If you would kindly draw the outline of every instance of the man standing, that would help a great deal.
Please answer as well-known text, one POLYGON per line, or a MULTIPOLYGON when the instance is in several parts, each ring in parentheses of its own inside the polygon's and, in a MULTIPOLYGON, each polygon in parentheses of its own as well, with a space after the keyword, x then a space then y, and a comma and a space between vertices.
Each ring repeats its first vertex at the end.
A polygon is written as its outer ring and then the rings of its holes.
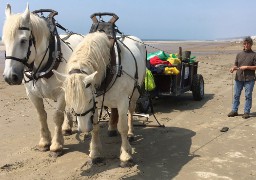
POLYGON ((252 104, 252 94, 255 82, 256 59, 256 54, 251 48, 253 44, 253 41, 250 36, 243 39, 243 44, 244 48, 243 51, 237 54, 234 66, 230 69, 231 74, 232 73, 236 70, 234 89, 234 96, 232 110, 228 115, 228 117, 231 117, 238 116, 238 109, 240 102, 240 96, 243 89, 244 87, 245 89, 245 101, 243 118, 246 119, 250 117, 250 112, 252 104))

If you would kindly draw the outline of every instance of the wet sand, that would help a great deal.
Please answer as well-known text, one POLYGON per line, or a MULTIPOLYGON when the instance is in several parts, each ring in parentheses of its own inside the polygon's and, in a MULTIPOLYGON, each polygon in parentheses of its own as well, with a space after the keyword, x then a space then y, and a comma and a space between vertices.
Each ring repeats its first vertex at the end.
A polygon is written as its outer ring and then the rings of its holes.
MULTIPOLYGON (((48 156, 49 152, 39 152, 34 149, 39 140, 39 124, 35 109, 26 97, 24 86, 9 86, 0 75, 0 121, 0 138, 0 179, 96 179, 100 180, 111 179, 134 179, 138 180, 151 179, 167 180, 174 179, 181 180, 188 179, 192 180, 205 179, 256 179, 256 140, 255 136, 256 126, 256 102, 254 98, 251 117, 246 120, 242 118, 244 99, 242 94, 239 116, 232 118, 227 118, 227 114, 231 109, 233 76, 228 72, 234 61, 236 53, 242 49, 242 45, 234 42, 148 42, 148 44, 168 52, 177 53, 180 45, 184 50, 190 50, 199 62, 198 73, 203 75, 205 83, 205 98, 201 101, 194 101, 190 92, 177 97, 166 97, 153 101, 155 114, 159 122, 165 125, 165 128, 135 126, 135 141, 131 143, 134 151, 133 157, 136 165, 130 168, 119 168, 120 136, 112 138, 107 136, 107 127, 106 123, 101 123, 101 137, 104 149, 105 163, 99 166, 89 167, 86 163, 88 159, 89 138, 82 141, 83 134, 79 136, 75 133, 65 137, 64 155, 56 159, 48 156), (219 130, 225 126, 229 127, 228 131, 223 133, 219 130)), ((50 130, 53 131, 54 125, 51 119, 53 110, 46 102, 45 106, 48 112, 50 130)), ((150 113, 149 125, 158 125, 150 113)), ((135 118, 134 124, 140 125, 142 121, 135 118)), ((156 50, 148 47, 148 53, 156 50)), ((0 62, 4 63, 2 52, 0 62)), ((252 97, 256 97, 255 90, 252 97)), ((55 102, 49 101, 52 106, 55 102)))

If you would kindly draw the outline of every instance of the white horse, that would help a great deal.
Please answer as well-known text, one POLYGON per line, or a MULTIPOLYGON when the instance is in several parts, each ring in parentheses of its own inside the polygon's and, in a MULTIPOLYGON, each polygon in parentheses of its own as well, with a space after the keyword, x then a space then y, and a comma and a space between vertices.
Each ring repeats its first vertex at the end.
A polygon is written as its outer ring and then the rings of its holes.
POLYGON ((132 150, 128 140, 127 139, 128 130, 127 113, 129 110, 129 117, 134 112, 139 93, 136 87, 138 85, 140 86, 143 82, 146 67, 145 63, 146 55, 146 50, 141 40, 135 37, 131 36, 121 38, 117 41, 121 51, 121 76, 117 78, 113 86, 107 91, 105 95, 96 96, 96 90, 101 84, 106 75, 106 69, 110 62, 110 51, 111 47, 109 39, 105 33, 97 32, 86 35, 84 39, 77 47, 73 53, 68 63, 67 70, 68 75, 61 74, 55 71, 56 73, 65 77, 66 79, 64 83, 65 99, 68 107, 76 113, 78 122, 78 128, 82 131, 87 132, 92 130, 92 139, 90 145, 90 153, 89 155, 93 163, 97 163, 102 160, 102 152, 99 134, 98 112, 98 108, 102 107, 102 103, 106 106, 112 108, 117 108, 118 114, 118 122, 117 127, 122 139, 120 158, 121 162, 120 166, 124 167, 133 165, 132 156, 132 150))
MULTIPOLYGON (((67 61, 78 43, 82 41, 83 37, 80 35, 74 34, 69 37, 66 42, 53 35, 45 19, 40 17, 35 14, 30 12, 28 4, 24 13, 18 14, 11 14, 11 6, 8 4, 5 11, 6 19, 3 29, 3 40, 6 50, 6 58, 4 72, 3 74, 5 81, 11 85, 17 85, 21 84, 23 79, 25 80, 26 93, 36 108, 41 125, 40 130, 40 134, 39 149, 43 151, 50 150, 53 154, 55 156, 61 155, 63 149, 64 139, 62 133, 62 123, 63 125, 65 106, 66 106, 63 89, 61 88, 62 82, 58 80, 56 76, 51 76, 52 69, 56 69, 60 72, 64 73, 67 65, 67 61), (55 131, 52 138, 47 123, 47 114, 44 107, 43 98, 48 98, 57 102, 57 106, 54 113, 55 131), (62 56, 57 56, 59 52, 62 56), (49 63, 51 59, 53 62, 49 63), (46 73, 48 77, 44 76, 46 73), (61 61, 58 64, 57 61, 61 61)), ((71 131, 71 124, 67 123, 63 126, 63 130, 71 131)), ((69 120, 65 117, 65 122, 69 122, 69 120)), ((69 115, 68 117, 73 117, 69 115)))

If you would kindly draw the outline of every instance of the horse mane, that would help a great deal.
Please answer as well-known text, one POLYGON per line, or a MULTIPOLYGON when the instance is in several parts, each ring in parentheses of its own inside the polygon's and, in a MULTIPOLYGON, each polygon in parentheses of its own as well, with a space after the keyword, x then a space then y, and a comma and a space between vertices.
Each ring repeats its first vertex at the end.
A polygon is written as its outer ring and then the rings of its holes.
POLYGON ((95 78, 95 82, 96 86, 100 85, 106 74, 107 65, 110 63, 110 43, 108 38, 106 34, 101 32, 95 32, 93 33, 89 33, 89 34, 85 36, 84 40, 80 43, 72 54, 68 62, 67 68, 68 72, 73 69, 76 69, 87 70, 87 73, 90 74, 96 71, 97 71, 96 77, 95 78))
MULTIPOLYGON (((108 38, 105 33, 97 32, 87 34, 84 39, 81 43, 80 43, 72 54, 68 62, 67 67, 68 72, 74 69, 79 69, 83 70, 89 74, 93 73, 93 72, 97 71, 94 80, 93 85, 98 86, 101 84, 106 74, 107 65, 110 63, 110 43, 108 38)), ((85 74, 72 74, 67 76, 66 80, 64 84, 65 88, 65 92, 66 102, 68 107, 84 107, 84 103, 85 104, 89 102, 86 102, 87 97, 85 95, 85 86, 83 81, 85 74)))
POLYGON ((83 82, 83 78, 85 78, 80 74, 75 74, 68 77, 67 78, 64 84, 65 88, 65 93, 66 107, 68 108, 72 107, 80 111, 81 111, 80 108, 83 108, 85 103, 87 103, 86 98, 87 100, 85 93, 85 86, 83 82))
MULTIPOLYGON (((32 32, 35 38, 36 43, 39 44, 40 44, 45 37, 47 37, 47 40, 50 35, 50 33, 49 29, 45 20, 32 13, 30 13, 30 24, 32 32)), ((22 15, 23 14, 19 13, 17 14, 13 14, 7 17, 4 24, 3 31, 3 41, 13 41, 17 32, 18 28, 21 27, 23 22, 22 15)))

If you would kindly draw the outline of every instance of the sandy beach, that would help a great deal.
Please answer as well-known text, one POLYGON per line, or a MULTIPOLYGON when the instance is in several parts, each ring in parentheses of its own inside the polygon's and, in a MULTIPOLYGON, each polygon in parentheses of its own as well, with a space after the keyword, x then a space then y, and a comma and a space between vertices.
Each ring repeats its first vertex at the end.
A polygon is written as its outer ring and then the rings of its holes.
MULTIPOLYGON (((131 143, 134 153, 135 166, 128 168, 119 168, 119 151, 121 141, 120 136, 112 138, 107 136, 107 126, 105 122, 101 122, 101 138, 104 150, 105 164, 90 168, 86 163, 88 159, 89 139, 84 139, 82 133, 80 136, 75 133, 70 136, 65 136, 64 155, 57 158, 49 157, 49 152, 38 152, 35 148, 39 140, 39 123, 35 109, 27 98, 23 85, 11 86, 4 82, 2 75, 4 63, 4 48, 0 46, 0 107, 1 111, 0 116, 1 123, 0 128, 0 179, 5 180, 24 179, 59 179, 63 180, 84 179, 106 180, 110 179, 151 180, 166 180, 175 179, 179 180, 220 179, 230 180, 243 179, 256 179, 256 104, 256 99, 253 99, 251 118, 246 120, 242 118, 244 99, 244 94, 242 94, 239 116, 228 119, 227 114, 231 111, 233 77, 229 70, 233 63, 236 55, 242 48, 242 44, 227 41, 217 42, 211 41, 191 42, 148 42, 149 45, 171 53, 177 53, 180 46, 185 51, 191 51, 199 63, 198 73, 203 75, 205 86, 205 98, 200 101, 194 101, 191 92, 186 93, 176 97, 167 97, 154 100, 155 115, 160 123, 165 125, 165 128, 159 127, 149 127, 135 126, 135 141, 131 143), (227 132, 219 132, 225 126, 230 128, 227 132)), ((50 129, 53 133, 54 125, 51 119, 54 105, 53 101, 48 100, 45 104, 49 119, 48 121, 50 129)), ((150 113, 149 125, 158 125, 150 113)), ((143 119, 134 118, 134 124, 141 124, 143 119)), ((153 47, 148 47, 148 52, 157 51, 153 47)), ((256 97, 255 90, 253 97, 256 97)))

